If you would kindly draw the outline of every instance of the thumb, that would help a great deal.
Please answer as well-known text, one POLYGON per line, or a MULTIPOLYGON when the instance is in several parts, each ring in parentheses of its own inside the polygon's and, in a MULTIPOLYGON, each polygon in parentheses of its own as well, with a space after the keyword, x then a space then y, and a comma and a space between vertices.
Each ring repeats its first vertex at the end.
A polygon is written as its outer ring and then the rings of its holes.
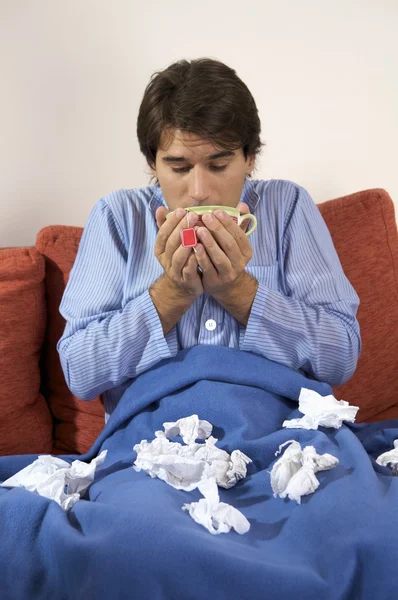
POLYGON ((166 219, 166 216, 169 212, 167 208, 163 206, 162 206, 157 209, 155 214, 156 220, 159 229, 162 225, 163 225, 166 219))
POLYGON ((249 214, 250 212, 250 210, 247 204, 242 202, 240 202, 237 206, 238 211, 239 209, 240 214, 249 214))

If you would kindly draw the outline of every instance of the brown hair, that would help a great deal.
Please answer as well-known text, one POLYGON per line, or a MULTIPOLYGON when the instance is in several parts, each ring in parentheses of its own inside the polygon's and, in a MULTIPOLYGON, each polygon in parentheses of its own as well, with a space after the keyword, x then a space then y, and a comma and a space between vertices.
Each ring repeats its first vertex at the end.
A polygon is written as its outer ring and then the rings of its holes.
POLYGON ((172 64, 164 70, 154 73, 144 93, 137 119, 137 134, 140 148, 150 168, 154 166, 162 132, 168 129, 176 129, 195 134, 226 150, 234 150, 242 148, 246 160, 249 155, 259 154, 262 144, 260 138, 261 126, 257 108, 253 97, 246 85, 237 75, 235 71, 219 61, 207 58, 202 58, 190 61, 182 60, 172 64))

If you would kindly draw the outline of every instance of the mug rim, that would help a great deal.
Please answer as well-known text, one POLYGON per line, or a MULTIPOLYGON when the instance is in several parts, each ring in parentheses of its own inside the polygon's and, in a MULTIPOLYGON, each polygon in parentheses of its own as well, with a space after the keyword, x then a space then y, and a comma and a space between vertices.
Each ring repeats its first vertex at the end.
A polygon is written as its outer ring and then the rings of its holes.
POLYGON ((198 206, 188 207, 183 210, 185 210, 189 212, 196 212, 197 214, 201 214, 203 210, 204 213, 208 211, 214 212, 216 210, 224 210, 225 212, 229 211, 240 215, 240 211, 235 207, 226 206, 218 205, 207 205, 203 206, 198 206))
MULTIPOLYGON (((213 212, 216 210, 223 210, 229 214, 233 216, 241 216, 240 211, 236 207, 232 207, 219 205, 205 205, 207 206, 190 207, 186 207, 184 210, 187 212, 195 212, 199 215, 205 214, 207 212, 213 212)), ((171 215, 174 211, 170 211, 166 216, 166 219, 171 215)))
MULTIPOLYGON (((229 215, 233 217, 240 217, 243 219, 251 219, 253 224, 251 228, 244 234, 247 236, 251 235, 257 227, 257 220, 256 216, 251 213, 243 214, 235 207, 231 207, 219 205, 205 205, 207 206, 190 207, 186 207, 184 210, 187 212, 197 212, 198 216, 202 216, 207 211, 213 212, 218 209, 222 210, 229 209, 229 215)), ((174 211, 171 211, 166 215, 166 219, 171 215, 174 211)))

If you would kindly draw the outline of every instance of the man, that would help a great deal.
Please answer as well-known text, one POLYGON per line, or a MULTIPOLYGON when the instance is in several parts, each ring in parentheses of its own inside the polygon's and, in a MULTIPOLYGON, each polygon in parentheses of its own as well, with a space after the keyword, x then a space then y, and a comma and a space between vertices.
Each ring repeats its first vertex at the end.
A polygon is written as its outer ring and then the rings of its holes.
POLYGON ((254 181, 250 178, 261 146, 259 115, 252 94, 232 69, 215 60, 180 61, 153 76, 142 99, 136 129, 141 149, 157 182, 154 186, 111 193, 96 204, 87 222, 60 309, 67 323, 58 348, 67 383, 77 397, 88 400, 103 393, 106 412, 109 416, 132 379, 158 362, 176 355, 179 350, 199 344, 223 345, 260 354, 332 385, 344 383, 354 373, 361 344, 356 313, 359 299, 344 274, 329 233, 315 204, 304 189, 288 181, 254 181), (197 227, 199 242, 195 249, 181 247, 180 230, 196 226, 198 216, 183 209, 201 205, 237 206, 241 212, 253 212, 259 225, 250 238, 224 211, 203 218, 203 226, 197 227))

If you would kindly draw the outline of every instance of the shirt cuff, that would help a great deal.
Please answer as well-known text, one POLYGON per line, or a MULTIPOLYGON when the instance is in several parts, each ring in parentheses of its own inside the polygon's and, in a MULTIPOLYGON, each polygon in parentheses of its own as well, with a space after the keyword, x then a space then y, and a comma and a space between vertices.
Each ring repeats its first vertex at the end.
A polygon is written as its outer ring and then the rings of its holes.
POLYGON ((177 330, 175 325, 164 337, 163 328, 158 313, 148 290, 142 295, 142 306, 147 322, 148 327, 158 350, 161 359, 175 357, 178 351, 177 330))
POLYGON ((259 342, 262 338, 263 319, 268 301, 269 303, 270 290, 260 283, 259 283, 246 327, 242 325, 240 326, 239 339, 239 346, 240 350, 260 353, 259 342))

